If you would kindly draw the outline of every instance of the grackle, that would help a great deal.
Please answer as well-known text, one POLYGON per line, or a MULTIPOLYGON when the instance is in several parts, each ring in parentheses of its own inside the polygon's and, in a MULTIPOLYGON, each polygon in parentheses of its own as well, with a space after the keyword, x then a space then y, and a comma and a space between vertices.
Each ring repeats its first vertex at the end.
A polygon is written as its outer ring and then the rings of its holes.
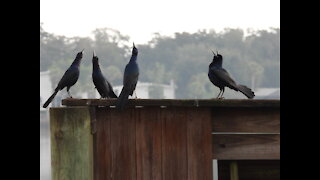
POLYGON ((209 66, 208 76, 210 81, 216 86, 220 89, 220 91, 217 97, 218 98, 223 98, 222 96, 226 87, 227 87, 236 91, 239 91, 243 93, 247 98, 251 99, 255 96, 253 91, 249 88, 243 85, 239 85, 232 79, 227 71, 223 68, 222 69, 222 64, 223 58, 221 54, 216 54, 212 51, 214 55, 213 59, 209 66))
POLYGON ((111 85, 103 75, 100 68, 99 63, 99 59, 95 54, 95 52, 93 52, 93 56, 92 61, 93 65, 92 78, 94 84, 102 99, 103 98, 117 98, 117 96, 115 94, 111 85))
POLYGON ((77 53, 75 60, 73 62, 64 74, 60 80, 54 92, 45 103, 44 102, 43 108, 46 108, 51 102, 58 92, 66 87, 67 87, 67 91, 71 99, 72 97, 69 91, 70 87, 72 87, 77 81, 79 77, 80 72, 79 69, 80 63, 83 56, 83 54, 84 48, 82 51, 77 53))
POLYGON ((126 104, 128 100, 129 95, 133 96, 132 95, 135 90, 138 79, 139 73, 139 68, 137 63, 138 49, 136 48, 134 42, 133 44, 132 55, 128 64, 126 65, 124 73, 123 82, 123 87, 121 92, 117 100, 116 104, 116 108, 118 108, 123 109, 126 104))

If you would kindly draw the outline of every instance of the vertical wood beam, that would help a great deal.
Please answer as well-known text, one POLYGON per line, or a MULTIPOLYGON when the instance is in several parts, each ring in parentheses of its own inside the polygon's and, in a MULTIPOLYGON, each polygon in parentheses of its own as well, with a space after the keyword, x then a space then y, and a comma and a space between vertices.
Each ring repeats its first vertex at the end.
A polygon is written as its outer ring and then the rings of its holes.
POLYGON ((50 118, 51 140, 51 158, 52 176, 52 180, 93 180, 93 153, 92 136, 90 126, 90 113, 88 107, 64 107, 62 108, 50 108, 50 118))

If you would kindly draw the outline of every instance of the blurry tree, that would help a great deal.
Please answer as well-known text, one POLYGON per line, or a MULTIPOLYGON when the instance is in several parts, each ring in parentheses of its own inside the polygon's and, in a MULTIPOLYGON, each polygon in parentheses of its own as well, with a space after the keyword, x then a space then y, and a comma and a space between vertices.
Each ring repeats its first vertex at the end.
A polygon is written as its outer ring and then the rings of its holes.
POLYGON ((145 76, 145 78, 143 78, 144 81, 158 83, 168 83, 171 79, 171 72, 166 71, 166 68, 163 63, 157 62, 156 61, 154 65, 150 67, 145 69, 141 74, 142 77, 145 76))
POLYGON ((64 36, 58 36, 45 32, 43 28, 42 29, 42 24, 40 24, 40 71, 44 71, 48 70, 48 68, 52 63, 53 62, 57 60, 62 59, 69 56, 71 51, 68 43, 69 39, 64 36))
POLYGON ((93 47, 97 54, 103 61, 99 62, 103 65, 107 65, 105 66, 112 65, 125 65, 127 60, 126 55, 128 56, 128 51, 130 51, 129 48, 125 43, 129 41, 129 37, 120 34, 120 32, 112 29, 106 28, 101 28, 93 31, 94 37, 94 45, 93 47))
POLYGON ((187 86, 188 98, 194 99, 193 98, 199 99, 210 98, 214 98, 218 95, 219 91, 219 88, 214 87, 214 86, 210 81, 210 79, 208 82, 208 77, 207 73, 198 73, 200 74, 193 75, 189 81, 186 83, 188 83, 187 86))
POLYGON ((104 75, 107 79, 113 86, 116 85, 122 85, 122 79, 123 81, 122 77, 123 75, 121 71, 118 67, 112 65, 110 66, 106 67, 108 68, 103 68, 102 71, 104 75))

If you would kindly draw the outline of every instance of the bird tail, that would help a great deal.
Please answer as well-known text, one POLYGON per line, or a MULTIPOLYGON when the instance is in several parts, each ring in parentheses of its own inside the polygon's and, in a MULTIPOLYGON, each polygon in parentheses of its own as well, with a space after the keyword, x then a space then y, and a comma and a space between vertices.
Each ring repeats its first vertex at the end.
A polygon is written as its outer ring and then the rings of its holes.
POLYGON ((244 95, 250 99, 252 99, 255 95, 253 91, 249 88, 243 85, 238 85, 237 87, 239 91, 243 93, 244 95))
POLYGON ((49 98, 45 103, 44 102, 43 108, 46 108, 51 102, 58 92, 57 89, 49 98))
POLYGON ((129 94, 125 89, 122 89, 122 90, 117 100, 116 104, 116 108, 120 109, 122 110, 126 104, 128 100, 129 94))

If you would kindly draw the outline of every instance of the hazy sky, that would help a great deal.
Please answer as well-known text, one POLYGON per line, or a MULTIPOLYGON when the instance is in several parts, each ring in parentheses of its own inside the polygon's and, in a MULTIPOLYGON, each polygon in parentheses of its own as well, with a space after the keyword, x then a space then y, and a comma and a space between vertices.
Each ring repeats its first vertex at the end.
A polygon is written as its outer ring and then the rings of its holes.
POLYGON ((153 33, 158 32, 162 35, 171 35, 175 32, 195 32, 201 29, 213 29, 219 32, 225 28, 260 29, 268 29, 272 27, 280 28, 280 0, 178 0, 113 0, 40 0, 40 22, 42 22, 45 31, 59 35, 64 35, 69 37, 76 36, 92 36, 93 29, 106 27, 119 30, 122 34, 130 36, 130 40, 138 44, 147 43, 152 37, 153 33))

